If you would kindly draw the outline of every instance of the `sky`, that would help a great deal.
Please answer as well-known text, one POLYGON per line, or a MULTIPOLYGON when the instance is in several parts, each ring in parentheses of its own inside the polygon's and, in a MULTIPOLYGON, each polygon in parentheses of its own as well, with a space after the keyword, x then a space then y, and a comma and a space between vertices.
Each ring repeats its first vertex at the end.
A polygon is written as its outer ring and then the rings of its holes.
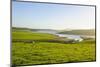
POLYGON ((37 29, 55 29, 59 30, 66 29, 94 29, 95 27, 95 7, 91 6, 87 6, 71 5, 67 5, 55 4, 39 3, 23 2, 14 2, 16 1, 12 2, 12 26, 15 27, 23 27, 37 29))

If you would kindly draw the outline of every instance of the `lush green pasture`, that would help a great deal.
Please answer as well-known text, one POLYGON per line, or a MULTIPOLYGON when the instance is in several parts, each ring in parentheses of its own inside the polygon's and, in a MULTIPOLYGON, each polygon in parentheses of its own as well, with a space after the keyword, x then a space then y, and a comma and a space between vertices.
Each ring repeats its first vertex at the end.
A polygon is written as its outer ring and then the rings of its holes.
POLYGON ((43 33, 31 32, 19 31, 14 31, 16 32, 12 32, 12 39, 17 39, 15 40, 20 39, 25 39, 29 40, 27 39, 38 40, 48 40, 57 39, 59 37, 51 34, 43 33))
MULTIPOLYGON (((72 44, 55 43, 53 42, 35 42, 34 44, 32 43, 16 42, 12 42, 12 64, 15 65, 20 65, 35 64, 42 64, 57 63, 75 62, 86 61, 95 61, 95 41, 93 40, 84 40, 83 42, 72 44)), ((53 40, 51 39, 62 39, 57 36, 50 34, 42 33, 30 32, 26 32, 18 31, 20 32, 16 31, 18 32, 14 31, 16 32, 12 32, 12 39, 31 39, 36 40, 49 39, 53 40)))
POLYGON ((38 42, 34 44, 30 44, 26 43, 27 44, 21 43, 13 43, 12 48, 12 60, 13 64, 18 65, 33 64, 42 64, 46 63, 44 64, 53 63, 59 63, 68 62, 72 62, 87 61, 95 61, 95 45, 93 42, 92 44, 87 42, 88 43, 83 44, 85 43, 73 44, 64 44, 54 43, 42 42, 38 42))

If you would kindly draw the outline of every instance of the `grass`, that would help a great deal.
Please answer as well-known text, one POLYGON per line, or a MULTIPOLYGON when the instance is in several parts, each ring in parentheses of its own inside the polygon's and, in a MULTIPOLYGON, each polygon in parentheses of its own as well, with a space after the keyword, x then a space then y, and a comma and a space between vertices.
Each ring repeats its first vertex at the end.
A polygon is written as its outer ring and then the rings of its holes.
POLYGON ((72 62, 87 61, 94 61, 95 59, 95 47, 94 43, 92 44, 88 43, 84 44, 85 43, 73 44, 62 44, 56 43, 40 42, 36 42, 38 43, 33 44, 35 45, 31 44, 17 43, 13 43, 12 50, 13 51, 12 54, 12 58, 13 64, 18 65, 33 64, 42 64, 46 63, 44 64, 53 63, 59 63, 68 62, 72 62))
POLYGON ((12 36, 13 41, 15 39, 25 39, 29 40, 27 39, 40 40, 50 40, 58 38, 59 37, 52 34, 43 33, 31 32, 19 31, 15 32, 17 31, 13 32, 12 33, 13 38, 12 36))
MULTIPOLYGON (((52 42, 35 42, 34 44, 30 43, 18 42, 12 42, 12 64, 15 65, 25 65, 29 64, 27 65, 36 64, 44 64, 59 63, 75 62, 88 61, 93 61, 97 60, 95 58, 95 41, 91 39, 92 40, 85 40, 79 43, 71 44, 56 43, 52 42)), ((17 32, 15 31, 13 32, 12 33, 12 37, 13 41, 15 39, 27 39, 40 40, 45 39, 49 40, 60 39, 62 39, 57 36, 51 34, 41 33, 32 32, 18 31, 17 32)))
POLYGON ((81 35, 89 35, 94 36, 95 34, 95 30, 93 29, 82 29, 78 30, 74 30, 66 31, 58 32, 64 34, 68 34, 81 35))

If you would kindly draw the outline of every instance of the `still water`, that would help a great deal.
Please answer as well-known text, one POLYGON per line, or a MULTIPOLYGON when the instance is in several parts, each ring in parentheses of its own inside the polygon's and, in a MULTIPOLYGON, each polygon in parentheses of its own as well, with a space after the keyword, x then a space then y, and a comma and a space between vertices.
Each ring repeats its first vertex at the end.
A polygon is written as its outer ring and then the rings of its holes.
POLYGON ((95 36, 91 36, 83 35, 76 35, 72 34, 74 35, 70 34, 58 34, 58 32, 54 31, 36 31, 42 33, 47 33, 56 35, 60 37, 65 37, 69 39, 73 39, 82 41, 83 39, 81 37, 94 38, 95 38, 95 36))

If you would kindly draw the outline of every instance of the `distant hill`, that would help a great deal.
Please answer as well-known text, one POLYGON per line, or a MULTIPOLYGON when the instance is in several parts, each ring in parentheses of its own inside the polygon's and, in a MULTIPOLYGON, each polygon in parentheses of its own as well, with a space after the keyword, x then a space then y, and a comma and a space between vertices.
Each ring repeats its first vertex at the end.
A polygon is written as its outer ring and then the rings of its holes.
POLYGON ((93 29, 81 29, 79 30, 72 30, 59 32, 61 34, 68 34, 81 35, 95 35, 95 30, 93 29))
POLYGON ((14 30, 17 31, 37 31, 37 29, 33 29, 27 28, 16 27, 12 27, 13 32, 14 30))
POLYGON ((26 28, 16 27, 12 27, 13 32, 14 30, 19 31, 56 31, 58 30, 46 29, 38 29, 26 28))
POLYGON ((47 29, 36 29, 26 28, 16 27, 12 27, 12 31, 33 31, 38 32, 36 31, 41 32, 49 32, 50 33, 55 32, 61 34, 68 34, 81 35, 95 35, 95 30, 93 29, 84 29, 72 30, 59 30, 47 29))

